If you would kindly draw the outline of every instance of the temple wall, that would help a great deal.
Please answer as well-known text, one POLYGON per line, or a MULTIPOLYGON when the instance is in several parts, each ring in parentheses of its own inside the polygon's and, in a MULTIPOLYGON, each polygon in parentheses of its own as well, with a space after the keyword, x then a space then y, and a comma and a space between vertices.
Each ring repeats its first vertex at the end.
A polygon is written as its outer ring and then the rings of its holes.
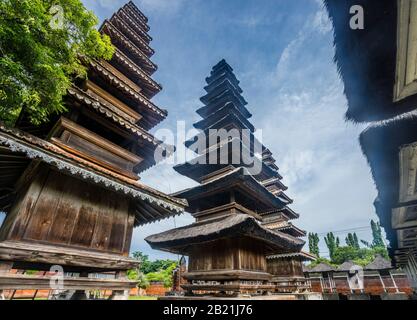
POLYGON ((102 188, 96 188, 92 189, 90 184, 47 168, 43 166, 34 179, 20 195, 0 231, 0 240, 17 240, 68 246, 81 249, 92 249, 109 253, 128 254, 133 228, 134 218, 133 214, 129 214, 129 200, 125 197, 102 188))
POLYGON ((267 269, 269 273, 275 276, 282 277, 304 277, 302 268, 302 264, 299 260, 293 259, 267 259, 267 269))
POLYGON ((202 244, 189 256, 189 272, 202 271, 227 270, 242 270, 266 272, 266 260, 261 245, 257 241, 245 239, 223 239, 218 241, 202 244))
MULTIPOLYGON (((364 292, 369 295, 376 296, 384 294, 384 289, 378 276, 371 276, 367 275, 364 279, 364 292)), ((412 295, 412 290, 409 281, 405 275, 393 275, 396 284, 399 292, 404 293, 408 295, 412 295)), ((351 293, 349 285, 346 278, 340 277, 336 277, 334 281, 336 288, 337 293, 347 295, 351 293)), ((308 279, 311 284, 311 292, 323 292, 322 287, 318 278, 308 279)), ((383 279, 387 292, 392 293, 397 292, 391 279, 383 276, 383 279)))

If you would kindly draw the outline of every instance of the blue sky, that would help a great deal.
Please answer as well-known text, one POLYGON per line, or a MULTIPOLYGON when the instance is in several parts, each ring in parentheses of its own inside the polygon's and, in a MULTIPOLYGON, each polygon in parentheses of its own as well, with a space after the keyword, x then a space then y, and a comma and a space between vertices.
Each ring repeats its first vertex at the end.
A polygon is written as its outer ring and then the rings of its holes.
MULTIPOLYGON (((157 127, 176 130, 176 121, 183 120, 189 129, 199 118, 195 111, 200 105, 199 97, 203 95, 204 80, 213 65, 223 58, 234 68, 253 116, 252 121, 255 126, 263 130, 263 141, 275 155, 285 182, 289 187, 288 195, 296 201, 291 207, 302 215, 295 223, 306 230, 319 233, 368 226, 370 219, 376 219, 372 203, 377 196, 366 161, 360 150, 358 136, 364 127, 345 122, 346 99, 343 95, 343 87, 332 60, 333 52, 331 27, 320 0, 135 0, 136 4, 149 17, 150 33, 154 39, 152 46, 156 52, 152 59, 160 67, 154 77, 165 89, 152 100, 169 111, 169 118, 157 127)), ((142 174, 142 181, 165 192, 173 192, 195 185, 192 181, 175 173, 171 165, 161 164, 142 174)), ((155 258, 170 256, 152 249, 142 240, 148 235, 193 222, 190 215, 186 214, 180 217, 135 229, 131 251, 140 250, 155 258)), ((83 0, 86 6, 94 11, 102 21, 124 4, 126 0, 83 0)), ((371 230, 366 229, 358 232, 360 238, 369 239, 371 230)), ((326 255, 327 249, 321 239, 322 254, 326 255)), ((340 233, 342 241, 346 234, 340 233)))

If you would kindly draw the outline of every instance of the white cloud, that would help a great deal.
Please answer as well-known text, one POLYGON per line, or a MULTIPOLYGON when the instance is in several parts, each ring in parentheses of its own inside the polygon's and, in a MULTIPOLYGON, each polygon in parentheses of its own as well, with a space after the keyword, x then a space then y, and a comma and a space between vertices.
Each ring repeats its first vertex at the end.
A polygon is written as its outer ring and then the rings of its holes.
POLYGON ((321 3, 321 1, 316 1, 319 5, 319 9, 313 14, 307 17, 306 21, 303 26, 300 30, 297 35, 287 46, 282 52, 277 65, 275 74, 273 75, 278 81, 276 84, 285 79, 285 75, 289 72, 292 72, 289 69, 290 60, 295 56, 295 53, 299 53, 302 49, 308 48, 306 47, 305 42, 313 37, 318 36, 316 35, 324 36, 329 33, 332 29, 331 21, 328 16, 327 12, 321 3))

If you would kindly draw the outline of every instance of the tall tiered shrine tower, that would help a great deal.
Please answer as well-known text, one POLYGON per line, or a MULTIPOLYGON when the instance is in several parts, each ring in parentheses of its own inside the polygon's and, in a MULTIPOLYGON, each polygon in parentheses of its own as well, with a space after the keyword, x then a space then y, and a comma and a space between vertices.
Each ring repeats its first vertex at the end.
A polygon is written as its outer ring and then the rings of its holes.
POLYGON ((191 225, 151 236, 146 239, 153 248, 189 256, 188 272, 184 276, 189 282, 182 286, 191 294, 201 292, 213 294, 271 293, 277 291, 274 272, 279 272, 275 260, 282 257, 266 259, 275 255, 295 255, 299 254, 305 242, 298 238, 305 234, 287 221, 299 217, 287 206, 293 201, 284 194, 285 189, 271 153, 254 136, 255 129, 249 120, 252 116, 246 107, 247 103, 242 96, 242 90, 232 68, 226 61, 222 60, 215 66, 207 79, 206 94, 200 99, 205 105, 196 112, 204 118, 193 126, 202 131, 194 138, 186 142, 186 146, 200 155, 192 161, 175 167, 176 171, 198 182, 199 186, 179 192, 176 196, 187 199, 189 203, 188 210, 197 221, 191 225), (274 261, 274 266, 270 267, 270 261, 274 261), (257 152, 263 156, 255 156, 257 152))
POLYGON ((130 1, 101 26, 101 32, 109 36, 116 49, 111 61, 90 61, 88 79, 77 83, 70 89, 66 98, 67 112, 41 127, 33 127, 22 114, 16 128, 0 125, 0 209, 8 214, 0 230, 0 290, 21 289, 51 289, 48 276, 29 276, 20 271, 12 274, 9 270, 34 270, 49 271, 52 265, 62 266, 64 272, 79 275, 65 278, 63 283, 64 289, 89 290, 101 289, 124 290, 136 286, 134 282, 127 281, 124 276, 127 270, 137 267, 138 262, 128 257, 134 227, 154 222, 183 212, 186 202, 169 196, 147 186, 139 181, 139 174, 155 164, 154 152, 161 147, 166 153, 173 149, 165 146, 147 131, 166 118, 168 112, 151 102, 151 98, 161 90, 161 86, 151 78, 157 67, 150 59, 154 52, 150 45, 148 18, 130 1), (107 273, 106 278, 92 277, 92 273, 107 273))

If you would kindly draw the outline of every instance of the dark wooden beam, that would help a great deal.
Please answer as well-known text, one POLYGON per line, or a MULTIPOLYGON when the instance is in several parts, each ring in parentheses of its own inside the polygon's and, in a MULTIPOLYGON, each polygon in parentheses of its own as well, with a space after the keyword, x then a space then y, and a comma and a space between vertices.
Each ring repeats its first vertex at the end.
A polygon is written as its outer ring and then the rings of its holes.
POLYGON ((130 258, 119 255, 112 254, 98 253, 85 250, 79 250, 55 246, 29 243, 23 242, 6 241, 0 243, 0 260, 5 261, 16 261, 49 265, 59 265, 73 267, 87 267, 111 271, 135 269, 138 265, 138 262, 130 258))
MULTIPOLYGON (((72 278, 68 277, 64 277, 63 282, 63 288, 66 290, 105 290, 103 289, 112 290, 128 290, 136 287, 137 283, 136 281, 131 281, 123 279, 104 279, 80 277, 76 277, 72 278)), ((0 290, 28 290, 32 289, 43 290, 51 290, 51 283, 55 283, 54 276, 37 276, 18 274, 4 273, 0 273, 0 290)))

